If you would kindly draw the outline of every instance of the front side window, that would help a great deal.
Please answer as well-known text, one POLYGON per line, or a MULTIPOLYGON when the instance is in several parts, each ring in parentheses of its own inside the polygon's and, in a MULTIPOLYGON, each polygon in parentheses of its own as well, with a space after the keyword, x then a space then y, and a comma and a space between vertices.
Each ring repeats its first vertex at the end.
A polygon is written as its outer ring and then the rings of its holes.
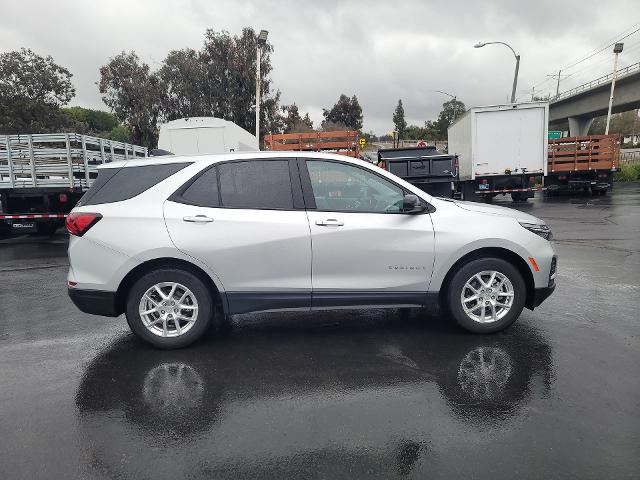
POLYGON ((293 209, 293 195, 288 160, 251 160, 224 163, 218 166, 221 203, 223 207, 266 209, 293 209))
POLYGON ((316 160, 310 160, 306 162, 317 209, 325 211, 365 212, 374 213, 397 213, 402 211, 404 193, 401 188, 379 176, 362 168, 336 162, 316 160))

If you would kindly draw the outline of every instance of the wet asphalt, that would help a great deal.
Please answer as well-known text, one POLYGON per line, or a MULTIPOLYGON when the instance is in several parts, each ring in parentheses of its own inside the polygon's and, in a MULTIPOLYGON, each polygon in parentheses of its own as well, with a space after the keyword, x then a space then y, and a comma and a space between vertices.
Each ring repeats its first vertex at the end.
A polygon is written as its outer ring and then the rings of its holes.
MULTIPOLYGON (((546 220, 553 230, 560 259, 556 293, 534 312, 525 310, 519 321, 507 331, 489 336, 466 335, 435 310, 384 310, 307 314, 292 313, 236 316, 230 327, 183 351, 154 350, 132 337, 123 317, 111 319, 86 315, 76 310, 66 296, 66 234, 46 238, 26 237, 0 239, 0 478, 235 478, 532 478, 640 478, 640 183, 619 185, 606 197, 567 197, 533 200, 518 207, 546 220)), ((495 203, 511 206, 510 201, 496 199, 495 203)))

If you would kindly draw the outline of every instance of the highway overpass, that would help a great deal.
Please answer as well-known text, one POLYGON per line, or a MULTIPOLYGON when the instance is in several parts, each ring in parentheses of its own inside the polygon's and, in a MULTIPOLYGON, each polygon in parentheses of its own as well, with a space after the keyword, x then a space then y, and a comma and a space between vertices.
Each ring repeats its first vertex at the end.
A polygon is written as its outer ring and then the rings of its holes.
MULTIPOLYGON (((552 126, 569 122, 569 136, 586 135, 594 118, 607 113, 613 74, 609 74, 562 93, 556 99, 550 100, 549 117, 549 124, 552 126)), ((614 93, 612 113, 618 113, 640 108, 640 62, 619 70, 614 93)))

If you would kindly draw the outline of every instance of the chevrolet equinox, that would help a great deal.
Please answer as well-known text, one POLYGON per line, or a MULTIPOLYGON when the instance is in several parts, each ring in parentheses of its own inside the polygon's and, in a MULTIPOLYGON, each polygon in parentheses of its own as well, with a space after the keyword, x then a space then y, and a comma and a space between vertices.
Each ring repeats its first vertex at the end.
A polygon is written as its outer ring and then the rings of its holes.
POLYGON ((68 288, 72 301, 83 312, 114 317, 124 313, 134 334, 159 348, 180 348, 193 342, 205 332, 215 316, 264 311, 418 307, 437 302, 462 328, 475 333, 498 332, 513 323, 525 308, 534 309, 555 289, 556 259, 548 226, 540 219, 513 209, 433 197, 390 173, 364 161, 338 155, 307 152, 256 152, 186 157, 167 156, 101 165, 97 179, 68 217, 66 226, 70 234, 68 288))

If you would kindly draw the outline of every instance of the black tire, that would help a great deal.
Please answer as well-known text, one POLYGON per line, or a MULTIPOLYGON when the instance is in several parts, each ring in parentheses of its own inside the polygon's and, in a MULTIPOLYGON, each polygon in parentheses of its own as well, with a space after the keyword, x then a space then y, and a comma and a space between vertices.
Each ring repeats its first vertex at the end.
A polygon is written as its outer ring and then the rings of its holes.
POLYGON ((526 286, 521 274, 511 263, 499 258, 481 258, 469 262, 464 265, 454 274, 449 283, 445 298, 447 310, 461 327, 473 333, 492 333, 500 331, 508 327, 521 315, 526 299, 526 286), (512 306, 505 316, 493 323, 479 323, 468 316, 464 310, 460 299, 464 285, 473 275, 486 270, 498 271, 510 280, 514 290, 514 298, 512 306))
POLYGON ((192 273, 176 268, 166 267, 148 273, 135 282, 128 295, 126 307, 126 317, 131 330, 141 339, 160 349, 175 349, 187 346, 199 339, 207 330, 214 314, 214 304, 209 290, 202 280, 192 273), (145 327, 139 313, 139 304, 145 292, 154 285, 163 282, 176 282, 189 289, 195 295, 198 305, 198 311, 195 323, 186 333, 175 337, 163 337, 153 333, 145 327))
POLYGON ((526 202, 528 201, 528 197, 527 193, 523 192, 513 192, 512 191, 511 196, 513 202, 526 202))

